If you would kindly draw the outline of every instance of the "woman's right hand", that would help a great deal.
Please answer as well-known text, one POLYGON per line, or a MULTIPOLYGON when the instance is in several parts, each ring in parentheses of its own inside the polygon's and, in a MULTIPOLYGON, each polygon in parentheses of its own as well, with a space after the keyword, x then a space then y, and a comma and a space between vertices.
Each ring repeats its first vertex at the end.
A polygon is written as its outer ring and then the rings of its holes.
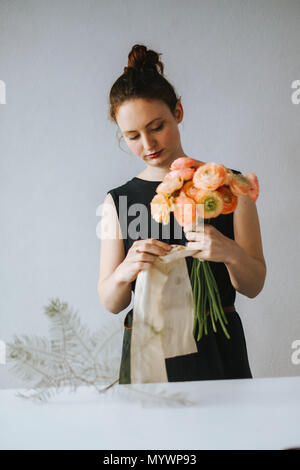
POLYGON ((159 240, 151 238, 152 239, 139 240, 135 241, 132 246, 128 251, 127 255, 122 263, 117 268, 115 272, 118 281, 130 283, 137 279, 139 271, 146 269, 151 269, 158 256, 163 256, 169 252, 172 247, 168 244, 159 240))

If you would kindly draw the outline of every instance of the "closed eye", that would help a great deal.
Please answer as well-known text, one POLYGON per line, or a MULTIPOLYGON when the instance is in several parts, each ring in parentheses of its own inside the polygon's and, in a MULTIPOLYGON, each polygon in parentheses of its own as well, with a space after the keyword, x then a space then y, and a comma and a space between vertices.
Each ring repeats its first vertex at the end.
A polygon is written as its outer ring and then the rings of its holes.
MULTIPOLYGON (((155 132, 161 130, 163 127, 163 123, 158 127, 151 130, 155 132)), ((129 139, 130 140, 135 140, 139 137, 137 136, 134 137, 129 139)))

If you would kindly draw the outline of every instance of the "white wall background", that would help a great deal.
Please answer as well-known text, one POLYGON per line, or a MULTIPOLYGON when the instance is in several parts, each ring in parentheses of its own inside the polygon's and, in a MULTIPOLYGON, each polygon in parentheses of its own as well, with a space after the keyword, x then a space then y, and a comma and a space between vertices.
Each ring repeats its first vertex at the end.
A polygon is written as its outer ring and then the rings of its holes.
MULTIPOLYGON (((121 327, 127 310, 117 317, 103 310, 97 295, 100 242, 96 235, 96 209, 103 201, 106 191, 127 181, 143 169, 143 164, 122 144, 127 153, 119 150, 115 127, 107 119, 109 90, 126 65, 129 51, 135 43, 141 43, 162 53, 166 75, 181 96, 185 114, 181 132, 183 148, 188 155, 208 161, 216 161, 244 172, 252 171, 258 174, 261 190, 257 204, 268 271, 264 290, 253 300, 237 293, 236 307, 243 321, 252 371, 255 377, 300 375, 300 365, 292 365, 292 341, 300 339, 299 274, 299 152, 300 106, 291 102, 291 83, 300 77, 299 47, 300 39, 300 0, 154 0, 150 2, 134 0, 51 0, 0 0, 0 79, 6 83, 6 104, 0 105, 0 208, 1 214, 0 269, 1 283, 0 308, 1 322, 0 339, 9 343, 13 335, 48 335, 48 322, 42 310, 52 297, 58 297, 74 308, 93 332, 109 322, 121 327)), ((7 366, 0 364, 0 388, 16 387, 24 384, 7 370, 7 366)))

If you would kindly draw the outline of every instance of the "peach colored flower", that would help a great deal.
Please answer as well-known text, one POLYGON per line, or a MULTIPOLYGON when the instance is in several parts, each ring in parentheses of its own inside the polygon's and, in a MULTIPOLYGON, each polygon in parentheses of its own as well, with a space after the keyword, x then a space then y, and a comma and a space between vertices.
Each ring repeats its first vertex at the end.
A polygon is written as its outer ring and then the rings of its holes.
POLYGON ((249 172, 245 176, 250 183, 250 188, 248 192, 248 195, 251 200, 255 202, 257 199, 259 195, 259 185, 257 176, 253 173, 249 172))
POLYGON ((210 191, 216 190, 219 186, 223 185, 227 177, 227 173, 226 169, 223 165, 212 162, 211 163, 207 163, 199 167, 194 174, 193 178, 194 186, 197 188, 205 190, 212 190, 210 191))
POLYGON ((170 172, 166 174, 162 182, 167 181, 172 178, 177 176, 181 176, 185 182, 186 181, 191 180, 193 177, 194 173, 196 170, 192 168, 184 168, 176 170, 171 170, 170 172))
POLYGON ((156 194, 153 198, 150 204, 151 210, 151 214, 154 220, 159 223, 164 223, 162 224, 167 225, 169 223, 170 219, 171 203, 167 196, 165 194, 161 193, 160 194, 156 194))
POLYGON ((229 186, 232 179, 233 173, 230 169, 226 168, 226 178, 224 184, 229 186))
POLYGON ((226 185, 222 185, 224 186, 219 187, 217 191, 222 196, 223 200, 223 207, 222 214, 228 214, 235 211, 236 208, 238 203, 238 197, 231 192, 230 188, 226 185))
POLYGON ((172 163, 170 167, 170 170, 177 170, 190 168, 194 168, 194 169, 198 168, 201 164, 198 160, 188 157, 180 157, 175 160, 172 163))
POLYGON ((199 189, 195 187, 193 181, 186 181, 181 189, 181 193, 185 193, 183 194, 193 199, 195 199, 196 196, 199 189))
POLYGON ((230 188, 233 194, 238 196, 239 195, 247 195, 250 188, 251 188, 251 184, 245 176, 241 174, 233 174, 232 177, 230 184, 230 188))
POLYGON ((195 198, 195 200, 199 208, 198 210, 201 217, 205 219, 208 218, 213 218, 217 217, 222 213, 224 205, 222 196, 218 191, 214 191, 199 189, 195 198))
POLYGON ((196 204, 194 200, 185 196, 179 196, 175 198, 173 205, 174 216, 180 226, 188 225, 196 222, 198 217, 196 209, 196 204))
POLYGON ((160 193, 171 194, 182 187, 184 182, 183 178, 180 176, 175 176, 159 184, 156 189, 156 193, 160 193))

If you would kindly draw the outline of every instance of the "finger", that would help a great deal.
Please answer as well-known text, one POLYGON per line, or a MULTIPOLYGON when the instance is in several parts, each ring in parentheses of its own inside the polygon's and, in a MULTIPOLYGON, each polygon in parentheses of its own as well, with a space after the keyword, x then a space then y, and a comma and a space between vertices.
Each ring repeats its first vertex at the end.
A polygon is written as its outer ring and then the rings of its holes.
POLYGON ((149 269, 153 268, 153 263, 142 262, 138 262, 136 263, 138 268, 139 268, 139 270, 149 269))
POLYGON ((202 260, 201 259, 205 260, 205 258, 203 258, 203 254, 201 250, 199 251, 197 251, 194 255, 193 253, 192 257, 198 259, 202 260))
POLYGON ((140 250, 144 252, 153 253, 157 255, 163 255, 167 253, 171 250, 171 246, 167 244, 163 243, 159 243, 146 241, 139 249, 140 250))
POLYGON ((145 262, 149 262, 153 263, 157 258, 157 255, 148 253, 146 252, 138 252, 137 255, 136 259, 139 261, 145 262))
POLYGON ((134 242, 134 246, 137 247, 145 247, 145 246, 149 247, 150 245, 159 247, 170 251, 171 247, 169 244, 153 238, 151 239, 145 239, 134 242))
POLYGON ((197 232, 189 231, 185 234, 185 237, 189 240, 193 241, 197 240, 198 234, 197 232))
POLYGON ((187 239, 191 241, 204 242, 204 232, 187 232, 185 236, 186 238, 187 239))
POLYGON ((185 246, 190 249, 194 249, 197 250, 202 251, 203 247, 201 243, 199 242, 187 242, 185 246))
POLYGON ((168 250, 169 251, 170 251, 172 247, 167 243, 156 239, 150 239, 153 244, 163 248, 164 249, 168 250))
POLYGON ((133 253, 135 257, 137 256, 139 260, 141 257, 141 255, 148 255, 152 257, 154 259, 158 257, 159 256, 164 256, 167 252, 166 250, 153 244, 154 245, 147 246, 139 245, 141 246, 137 247, 133 253))

